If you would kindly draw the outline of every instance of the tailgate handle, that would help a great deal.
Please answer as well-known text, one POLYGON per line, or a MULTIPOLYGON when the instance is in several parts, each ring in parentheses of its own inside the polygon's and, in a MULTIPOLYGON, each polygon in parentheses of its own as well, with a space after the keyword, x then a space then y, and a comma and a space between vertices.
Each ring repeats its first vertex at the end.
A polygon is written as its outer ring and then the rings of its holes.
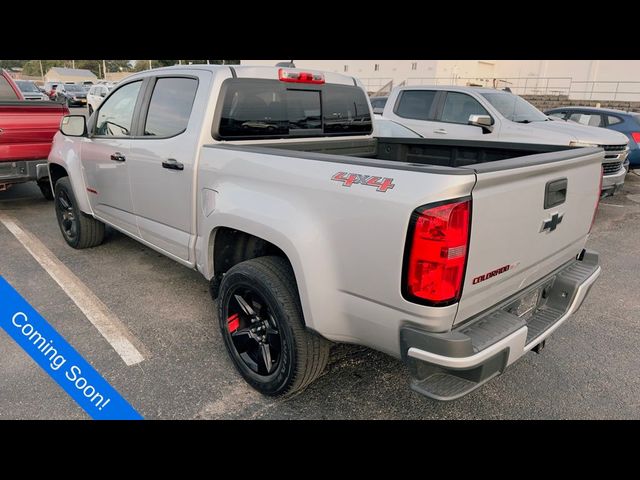
POLYGON ((564 203, 566 199, 568 180, 565 178, 547 182, 545 190, 544 205, 544 209, 548 209, 564 203))

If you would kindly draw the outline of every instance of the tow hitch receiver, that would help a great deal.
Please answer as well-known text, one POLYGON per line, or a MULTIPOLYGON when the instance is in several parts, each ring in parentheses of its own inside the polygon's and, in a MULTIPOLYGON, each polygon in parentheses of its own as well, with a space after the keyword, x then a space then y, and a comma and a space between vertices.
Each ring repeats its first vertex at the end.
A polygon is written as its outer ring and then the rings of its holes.
POLYGON ((531 350, 538 354, 540 354, 543 349, 544 348, 546 343, 546 339, 539 343, 531 350))

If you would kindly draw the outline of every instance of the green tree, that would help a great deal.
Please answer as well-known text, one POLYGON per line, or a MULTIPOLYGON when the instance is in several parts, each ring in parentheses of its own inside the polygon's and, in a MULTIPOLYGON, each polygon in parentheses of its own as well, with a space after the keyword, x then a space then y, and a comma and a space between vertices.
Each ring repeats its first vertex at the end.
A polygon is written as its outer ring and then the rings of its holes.
POLYGON ((40 62, 42 62, 42 73, 46 74, 49 69, 53 67, 65 67, 65 60, 30 60, 23 64, 23 74, 28 75, 37 76, 41 76, 40 62))
POLYGON ((93 73, 99 78, 101 78, 101 62, 97 60, 76 60, 75 63, 76 68, 89 70, 93 73))
POLYGON ((4 68, 7 69, 14 68, 19 67, 17 68, 22 68, 26 60, 0 60, 0 69, 4 68))
POLYGON ((130 71, 129 60, 106 60, 107 72, 125 71, 130 71))
MULTIPOLYGON (((136 72, 145 70, 149 69, 149 60, 136 60, 132 70, 136 72)), ((157 68, 161 66, 157 60, 153 60, 151 61, 152 65, 152 68, 157 68)))

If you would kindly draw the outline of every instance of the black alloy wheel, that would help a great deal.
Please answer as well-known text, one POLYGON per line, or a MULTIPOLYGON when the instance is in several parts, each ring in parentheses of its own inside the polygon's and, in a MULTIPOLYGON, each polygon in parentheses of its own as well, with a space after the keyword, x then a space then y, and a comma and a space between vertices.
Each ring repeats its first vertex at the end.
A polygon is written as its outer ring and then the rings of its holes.
POLYGON ((104 238, 105 229, 105 225, 101 222, 90 216, 83 213, 80 209, 68 177, 62 177, 56 181, 54 191, 54 206, 59 226, 65 240, 69 246, 77 249, 90 248, 101 244, 104 238))
POLYGON ((217 298, 219 327, 229 355, 237 370, 250 385, 263 394, 273 396, 290 395, 305 388, 322 374, 329 357, 330 343, 306 327, 292 267, 285 258, 274 256, 265 256, 243 261, 230 268, 222 277, 217 298))
POLYGON ((234 289, 229 297, 227 308, 227 328, 236 351, 247 367, 256 374, 262 376, 270 376, 279 366, 281 359, 282 343, 277 324, 272 312, 264 298, 252 287, 248 285, 240 285, 234 289))
POLYGON ((61 230, 68 243, 75 243, 78 233, 78 221, 76 212, 72 201, 66 190, 60 190, 55 200, 56 212, 61 230))

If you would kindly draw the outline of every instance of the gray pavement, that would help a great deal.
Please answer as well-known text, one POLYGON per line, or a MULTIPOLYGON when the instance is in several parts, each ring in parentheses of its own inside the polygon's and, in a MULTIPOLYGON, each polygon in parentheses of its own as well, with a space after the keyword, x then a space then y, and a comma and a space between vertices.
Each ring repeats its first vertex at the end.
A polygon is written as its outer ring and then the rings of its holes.
MULTIPOLYGON (((146 418, 174 419, 261 418, 286 419, 527 419, 640 418, 640 329, 639 258, 636 245, 640 239, 640 177, 629 174, 623 193, 603 200, 588 246, 600 252, 603 272, 580 311, 551 337, 541 355, 529 354, 502 375, 470 395, 452 403, 436 403, 409 391, 407 371, 400 361, 360 346, 335 345, 329 366, 321 378, 296 397, 278 401, 263 397, 246 385, 228 359, 217 326, 215 307, 209 296, 207 282, 198 274, 111 229, 103 246, 79 251, 68 248, 59 232, 51 202, 43 200, 35 184, 24 184, 0 193, 0 211, 16 217, 23 227, 35 235, 118 316, 149 354, 142 363, 128 367, 70 299, 10 233, 0 224, 0 273, 146 418)), ((4 332, 0 330, 0 419, 63 419, 88 418, 84 413, 4 332)))

